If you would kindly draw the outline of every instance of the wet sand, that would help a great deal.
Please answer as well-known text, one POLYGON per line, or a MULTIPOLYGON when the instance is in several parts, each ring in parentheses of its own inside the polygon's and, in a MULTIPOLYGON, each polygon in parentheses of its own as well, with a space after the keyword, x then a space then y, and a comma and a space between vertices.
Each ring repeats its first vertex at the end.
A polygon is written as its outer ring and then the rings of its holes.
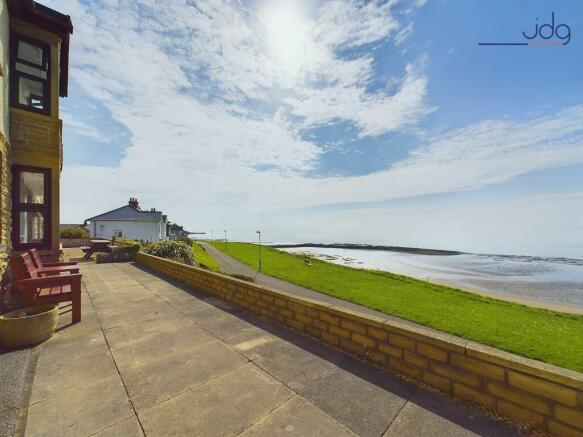
POLYGON ((407 276, 437 284, 444 285, 485 296, 534 307, 574 314, 583 315, 583 259, 547 258, 473 254, 448 255, 444 256, 374 250, 332 248, 328 247, 297 247, 281 249, 293 253, 304 253, 322 260, 354 268, 380 270, 407 276))

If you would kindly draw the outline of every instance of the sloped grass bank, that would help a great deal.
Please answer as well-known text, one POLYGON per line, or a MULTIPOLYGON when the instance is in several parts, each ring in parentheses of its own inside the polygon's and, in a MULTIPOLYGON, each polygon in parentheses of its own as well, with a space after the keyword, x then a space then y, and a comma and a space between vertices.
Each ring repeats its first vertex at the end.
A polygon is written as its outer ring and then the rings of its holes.
POLYGON ((196 262, 200 265, 207 267, 210 271, 220 272, 220 267, 218 262, 209 254, 206 251, 199 243, 195 242, 193 244, 193 249, 195 256, 196 262))
MULTIPOLYGON (((303 256, 283 252, 262 246, 262 269, 263 273, 336 297, 456 335, 524 356, 573 370, 583 372, 583 316, 564 314, 547 310, 534 308, 481 296, 448 287, 431 284, 411 278, 385 272, 355 269, 312 259, 311 266, 306 266, 303 256)), ((227 254, 254 268, 258 269, 258 245, 244 243, 229 243, 227 254)), ((224 245, 216 242, 215 247, 224 251, 224 245)))

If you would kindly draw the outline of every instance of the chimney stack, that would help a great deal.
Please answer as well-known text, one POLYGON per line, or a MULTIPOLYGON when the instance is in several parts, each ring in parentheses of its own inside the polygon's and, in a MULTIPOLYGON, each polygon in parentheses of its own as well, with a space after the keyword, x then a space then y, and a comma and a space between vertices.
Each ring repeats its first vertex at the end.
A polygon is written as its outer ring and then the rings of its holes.
POLYGON ((136 199, 138 198, 130 198, 128 204, 132 207, 139 210, 140 209, 138 200, 136 199))

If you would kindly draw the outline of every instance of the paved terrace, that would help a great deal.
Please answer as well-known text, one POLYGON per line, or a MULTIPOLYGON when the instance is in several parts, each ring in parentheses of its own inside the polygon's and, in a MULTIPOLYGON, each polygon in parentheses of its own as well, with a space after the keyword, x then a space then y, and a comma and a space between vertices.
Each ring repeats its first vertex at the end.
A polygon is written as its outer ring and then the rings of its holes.
POLYGON ((187 289, 131 264, 85 264, 82 268, 84 279, 83 322, 70 326, 70 315, 64 307, 58 333, 40 348, 30 396, 26 429, 26 436, 155 436, 186 435, 217 436, 423 436, 514 436, 516 431, 473 410, 410 384, 339 352, 205 294, 187 289))

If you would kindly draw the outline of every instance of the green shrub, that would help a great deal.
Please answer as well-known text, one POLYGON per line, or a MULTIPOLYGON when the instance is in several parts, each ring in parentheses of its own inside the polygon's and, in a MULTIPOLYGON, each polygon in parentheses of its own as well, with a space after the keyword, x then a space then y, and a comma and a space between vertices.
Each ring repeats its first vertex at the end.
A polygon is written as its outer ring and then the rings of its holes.
POLYGON ((84 239, 89 238, 89 234, 88 230, 80 227, 75 226, 71 226, 65 228, 60 231, 60 238, 67 239, 84 239))
POLYGON ((183 242, 184 243, 188 245, 188 246, 192 246, 193 242, 193 240, 186 236, 179 236, 181 237, 177 237, 175 241, 183 242))
POLYGON ((156 256, 169 259, 189 265, 194 265, 195 262, 192 247, 182 242, 176 241, 158 241, 144 248, 145 253, 156 256))

